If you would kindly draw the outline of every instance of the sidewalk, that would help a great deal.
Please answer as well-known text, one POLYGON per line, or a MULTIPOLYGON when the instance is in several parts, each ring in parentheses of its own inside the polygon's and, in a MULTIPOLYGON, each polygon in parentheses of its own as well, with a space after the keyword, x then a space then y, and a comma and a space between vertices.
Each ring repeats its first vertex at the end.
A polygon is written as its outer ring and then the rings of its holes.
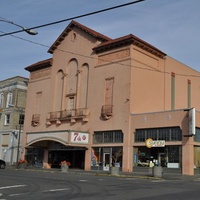
MULTIPOLYGON (((143 169, 135 169, 135 171, 133 172, 119 172, 119 175, 111 175, 110 171, 94 170, 87 171, 80 169, 69 169, 69 172, 67 173, 76 174, 85 174, 99 176, 114 176, 118 177, 137 178, 149 179, 164 180, 200 180, 200 175, 199 173, 192 176, 186 175, 182 175, 180 170, 176 169, 175 170, 171 169, 170 170, 165 168, 164 167, 163 174, 162 173, 161 177, 157 177, 153 176, 152 171, 151 169, 147 168, 143 169)), ((47 169, 36 167, 29 167, 25 169, 16 169, 16 167, 14 166, 7 166, 6 169, 15 170, 26 170, 31 171, 29 170, 38 171, 51 172, 58 173, 62 173, 60 169, 55 168, 47 169)))

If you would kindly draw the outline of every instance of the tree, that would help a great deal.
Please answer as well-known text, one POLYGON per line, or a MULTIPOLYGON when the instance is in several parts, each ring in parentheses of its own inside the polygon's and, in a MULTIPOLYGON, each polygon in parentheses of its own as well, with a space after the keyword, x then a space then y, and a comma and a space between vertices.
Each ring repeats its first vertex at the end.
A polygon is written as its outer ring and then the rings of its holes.
POLYGON ((120 161, 118 160, 123 154, 123 153, 122 149, 119 149, 119 150, 115 152, 112 156, 112 157, 114 161, 114 165, 118 162, 120 161))

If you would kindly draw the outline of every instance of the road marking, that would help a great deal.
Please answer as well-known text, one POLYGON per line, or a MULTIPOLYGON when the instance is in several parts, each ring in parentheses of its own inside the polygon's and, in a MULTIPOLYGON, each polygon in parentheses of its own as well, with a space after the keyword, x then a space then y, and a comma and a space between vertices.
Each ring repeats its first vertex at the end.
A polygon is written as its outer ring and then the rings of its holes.
POLYGON ((69 188, 64 188, 60 189, 54 189, 46 190, 43 192, 51 192, 64 191, 69 190, 69 188))
POLYGON ((153 180, 150 182, 165 182, 165 180, 153 180))
POLYGON ((155 183, 158 182, 158 183, 161 182, 183 182, 185 180, 178 180, 172 179, 170 180, 154 180, 150 181, 155 183))
POLYGON ((136 180, 136 178, 135 178, 129 177, 131 178, 126 178, 123 180, 136 180))
POLYGON ((0 187, 0 190, 14 188, 21 187, 25 187, 27 185, 15 185, 11 186, 8 186, 0 187))
POLYGON ((87 182, 89 180, 78 180, 81 182, 87 182))
POLYGON ((10 194, 9 196, 13 197, 11 196, 17 196, 27 194, 29 193, 19 193, 17 194, 10 194))

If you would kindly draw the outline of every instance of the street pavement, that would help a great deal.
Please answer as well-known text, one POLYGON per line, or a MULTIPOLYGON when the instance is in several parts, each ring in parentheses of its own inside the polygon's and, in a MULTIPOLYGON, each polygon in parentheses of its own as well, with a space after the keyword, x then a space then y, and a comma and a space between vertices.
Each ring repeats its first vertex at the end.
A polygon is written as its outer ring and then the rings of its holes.
MULTIPOLYGON (((112 175, 110 171, 106 171, 98 170, 100 171, 94 170, 87 171, 80 169, 72 169, 70 168, 68 173, 75 174, 83 174, 99 176, 112 176, 121 177, 134 178, 151 179, 170 180, 200 180, 200 175, 199 171, 196 170, 195 175, 182 175, 180 170, 174 169, 170 169, 164 168, 162 174, 158 176, 154 175, 152 169, 147 167, 145 168, 134 168, 136 169, 132 172, 124 172, 120 171, 119 174, 120 175, 112 175)), ((55 173, 62 173, 60 169, 55 168, 47 169, 35 167, 29 167, 25 169, 16 169, 16 167, 14 166, 7 166, 6 169, 11 170, 16 170, 39 171, 55 173)))

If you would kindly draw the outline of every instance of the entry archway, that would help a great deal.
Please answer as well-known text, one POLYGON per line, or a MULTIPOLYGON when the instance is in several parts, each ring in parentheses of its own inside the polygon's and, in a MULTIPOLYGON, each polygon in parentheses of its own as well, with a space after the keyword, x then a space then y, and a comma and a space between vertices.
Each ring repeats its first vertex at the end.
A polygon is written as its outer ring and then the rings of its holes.
POLYGON ((30 164, 37 167, 50 168, 60 168, 60 163, 65 160, 71 163, 70 168, 75 168, 84 169, 85 157, 85 152, 87 148, 78 146, 73 146, 61 143, 61 142, 53 140, 39 140, 41 141, 36 141, 34 142, 30 145, 26 147, 26 152, 25 157, 30 164))

